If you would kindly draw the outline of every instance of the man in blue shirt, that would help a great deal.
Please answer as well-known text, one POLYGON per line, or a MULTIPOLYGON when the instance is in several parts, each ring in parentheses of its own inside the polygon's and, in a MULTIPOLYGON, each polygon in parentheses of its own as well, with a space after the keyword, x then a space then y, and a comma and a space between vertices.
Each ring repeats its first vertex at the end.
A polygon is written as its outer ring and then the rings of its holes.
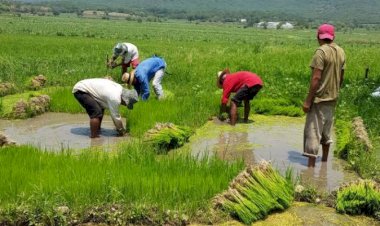
POLYGON ((144 101, 148 99, 150 94, 149 86, 149 82, 153 79, 152 85, 155 93, 158 99, 162 99, 164 96, 163 89, 161 83, 165 70, 166 66, 166 62, 162 58, 155 56, 144 60, 137 66, 135 70, 131 71, 131 73, 124 73, 121 80, 129 85, 133 85, 137 92, 141 97, 142 100, 144 101))

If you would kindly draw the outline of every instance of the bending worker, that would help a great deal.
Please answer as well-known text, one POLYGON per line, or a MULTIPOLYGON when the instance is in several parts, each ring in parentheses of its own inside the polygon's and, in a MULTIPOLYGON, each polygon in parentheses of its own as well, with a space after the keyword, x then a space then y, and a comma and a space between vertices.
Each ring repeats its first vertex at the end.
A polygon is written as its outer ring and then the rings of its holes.
POLYGON ((230 124, 235 126, 237 119, 237 107, 241 105, 244 100, 244 122, 248 122, 248 118, 250 110, 250 100, 252 100, 260 90, 263 85, 261 78, 257 75, 253 73, 246 71, 241 71, 233 73, 230 73, 228 69, 224 69, 226 70, 218 72, 217 77, 217 86, 223 89, 223 93, 221 101, 221 113, 227 112, 227 104, 231 93, 236 93, 231 100, 230 105, 230 124))
POLYGON ((129 109, 133 109, 133 104, 138 101, 137 91, 133 90, 124 89, 121 85, 110 80, 101 78, 94 78, 92 79, 87 79, 77 82, 74 86, 72 92, 78 101, 85 109, 90 118, 90 137, 93 138, 99 137, 102 121, 104 113, 104 109, 108 108, 110 110, 110 114, 119 136, 125 135, 126 131, 123 126, 122 119, 119 113, 119 105, 125 105, 129 109))
POLYGON ((138 50, 136 46, 130 43, 117 43, 114 48, 113 51, 113 55, 109 62, 107 62, 107 66, 111 68, 115 68, 116 67, 121 66, 121 74, 123 75, 131 65, 133 70, 134 69, 138 66, 139 62, 139 55, 138 50), (116 60, 120 57, 121 57, 121 62, 116 64, 116 60))
POLYGON ((135 70, 131 71, 131 73, 124 73, 121 80, 129 85, 133 85, 139 95, 141 95, 141 99, 144 101, 148 99, 150 95, 149 82, 153 79, 152 85, 155 93, 158 99, 164 98, 164 94, 161 82, 165 72, 166 64, 163 58, 155 56, 147 59, 143 61, 139 64, 135 70))

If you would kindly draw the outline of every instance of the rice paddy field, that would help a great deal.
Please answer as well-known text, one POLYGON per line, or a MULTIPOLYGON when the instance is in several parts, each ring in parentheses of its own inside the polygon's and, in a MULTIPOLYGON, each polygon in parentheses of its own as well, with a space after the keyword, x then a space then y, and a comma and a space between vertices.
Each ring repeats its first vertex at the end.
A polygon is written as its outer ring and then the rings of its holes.
MULTIPOLYGON (((164 90, 172 94, 163 101, 156 100, 153 94, 149 101, 137 103, 132 111, 122 109, 122 114, 128 119, 127 127, 134 141, 120 144, 115 151, 106 153, 98 150, 66 151, 59 153, 44 152, 35 148, 23 146, 0 148, 0 209, 4 214, 0 216, 0 222, 42 222, 46 224, 76 224, 67 221, 60 207, 67 207, 76 217, 69 218, 118 224, 115 219, 131 223, 161 224, 165 222, 183 223, 198 221, 205 223, 214 222, 215 215, 208 210, 210 199, 228 187, 228 183, 245 167, 242 162, 224 162, 215 158, 199 160, 194 159, 189 156, 157 155, 150 146, 141 141, 143 134, 158 122, 169 122, 195 129, 206 123, 209 118, 219 113, 220 92, 215 85, 216 72, 228 67, 232 71, 246 70, 255 72, 263 79, 265 87, 251 104, 254 113, 303 117, 301 106, 308 91, 310 76, 309 62, 317 45, 315 30, 280 30, 246 29, 236 24, 198 24, 178 21, 156 22, 137 22, 122 20, 85 19, 67 16, 49 17, 23 15, 19 16, 0 14, 0 82, 9 82, 15 85, 13 94, 2 97, 0 104, 0 115, 6 116, 12 102, 27 91, 30 78, 40 74, 47 77, 47 87, 39 91, 51 97, 50 112, 85 113, 71 93, 72 86, 80 79, 110 76, 116 81, 121 81, 120 69, 107 70, 105 66, 106 54, 111 55, 113 46, 118 42, 131 42, 139 48, 140 60, 156 54, 164 58, 168 66, 163 82, 164 90), (117 217, 122 213, 128 212, 123 219, 117 217)), ((336 114, 337 122, 338 155, 348 160, 352 167, 363 177, 379 180, 380 132, 380 100, 369 96, 380 84, 380 31, 352 30, 344 33, 338 31, 335 40, 346 51, 347 65, 345 80, 336 114), (357 116, 362 117, 374 147, 371 153, 364 153, 351 139, 349 123, 357 116), (369 67, 369 76, 365 80, 365 71, 369 67)))

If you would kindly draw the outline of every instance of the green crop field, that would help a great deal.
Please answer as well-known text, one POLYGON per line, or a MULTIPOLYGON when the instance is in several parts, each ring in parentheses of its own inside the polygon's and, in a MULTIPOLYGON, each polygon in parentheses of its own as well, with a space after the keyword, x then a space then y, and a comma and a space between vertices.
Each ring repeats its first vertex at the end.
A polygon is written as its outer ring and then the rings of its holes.
MULTIPOLYGON (((196 129, 219 112, 220 92, 215 85, 216 72, 229 67, 231 71, 246 70, 253 71, 261 76, 265 86, 251 105, 255 113, 303 116, 301 107, 308 90, 310 75, 309 65, 312 54, 318 45, 315 30, 281 30, 245 29, 239 25, 202 23, 198 24, 176 21, 157 23, 115 20, 86 19, 66 16, 54 17, 31 16, 25 15, 17 16, 1 14, 0 19, 0 82, 10 82, 15 84, 17 94, 27 90, 27 82, 32 77, 43 73, 47 78, 47 87, 39 92, 49 94, 52 99, 51 111, 64 112, 84 112, 71 93, 72 86, 80 79, 109 76, 120 82, 120 69, 106 70, 105 63, 106 55, 112 55, 112 48, 117 42, 126 41, 138 46, 141 60, 156 54, 166 59, 168 73, 163 80, 164 90, 172 92, 173 96, 163 101, 156 101, 153 93, 149 101, 137 103, 132 111, 123 109, 122 113, 128 120, 128 128, 132 136, 138 139, 157 122, 170 122, 196 129)), ((185 213, 193 220, 199 215, 199 210, 205 210, 209 199, 227 187, 228 183, 243 167, 243 163, 225 163, 216 159, 199 162, 189 157, 154 156, 146 145, 138 142, 122 145, 115 155, 94 152, 78 154, 60 153, 56 154, 44 153, 24 146, 0 149, 0 214, 0 224, 17 215, 20 221, 35 215, 35 222, 54 222, 54 207, 64 205, 76 211, 80 219, 88 219, 93 206, 103 206, 124 203, 134 207, 129 216, 132 220, 126 222, 142 222, 156 213, 162 221, 173 216, 167 210, 175 211, 176 216, 185 213), (20 213, 17 206, 25 206, 26 212, 20 213), (143 215, 144 210, 152 215, 143 215)), ((374 154, 379 153, 380 118, 379 101, 369 95, 380 83, 380 32, 357 29, 343 33, 338 30, 336 42, 345 49, 347 57, 346 77, 336 115, 337 119, 348 122, 357 116, 361 116, 375 145, 374 154), (370 69, 368 79, 364 79, 366 67, 370 69)), ((365 177, 380 178, 377 161, 369 155, 350 156, 355 169, 365 177)), ((2 114, 9 106, 4 106, 10 97, 6 96, 0 101, 2 114)), ((95 216, 106 218, 111 216, 95 216)))

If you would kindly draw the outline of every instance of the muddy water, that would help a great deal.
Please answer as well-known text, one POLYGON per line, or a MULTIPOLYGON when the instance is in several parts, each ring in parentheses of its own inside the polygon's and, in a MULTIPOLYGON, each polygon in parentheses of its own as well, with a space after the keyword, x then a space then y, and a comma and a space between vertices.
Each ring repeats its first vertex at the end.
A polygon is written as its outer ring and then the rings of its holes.
POLYGON ((95 146, 109 149, 116 143, 127 139, 127 137, 118 137, 111 118, 106 115, 103 120, 100 138, 90 139, 89 119, 86 114, 49 113, 45 113, 45 114, 32 118, 24 120, 0 120, 0 130, 4 132, 10 138, 18 144, 26 144, 38 147, 43 150, 56 151, 71 149, 81 149, 95 146))
POLYGON ((334 147, 331 148, 328 162, 321 162, 321 156, 317 160, 315 169, 308 169, 307 164, 307 158, 302 156, 304 119, 300 118, 295 118, 275 116, 265 116, 255 115, 253 118, 254 121, 247 124, 240 123, 233 127, 215 120, 209 122, 196 133, 191 139, 190 148, 193 155, 201 157, 205 155, 216 155, 225 160, 243 159, 247 163, 254 163, 263 160, 270 160, 280 171, 284 172, 289 167, 293 168, 296 175, 299 175, 303 183, 309 184, 313 185, 322 191, 330 191, 339 186, 341 182, 357 179, 356 173, 345 171, 345 162, 334 157, 332 153, 334 147))

